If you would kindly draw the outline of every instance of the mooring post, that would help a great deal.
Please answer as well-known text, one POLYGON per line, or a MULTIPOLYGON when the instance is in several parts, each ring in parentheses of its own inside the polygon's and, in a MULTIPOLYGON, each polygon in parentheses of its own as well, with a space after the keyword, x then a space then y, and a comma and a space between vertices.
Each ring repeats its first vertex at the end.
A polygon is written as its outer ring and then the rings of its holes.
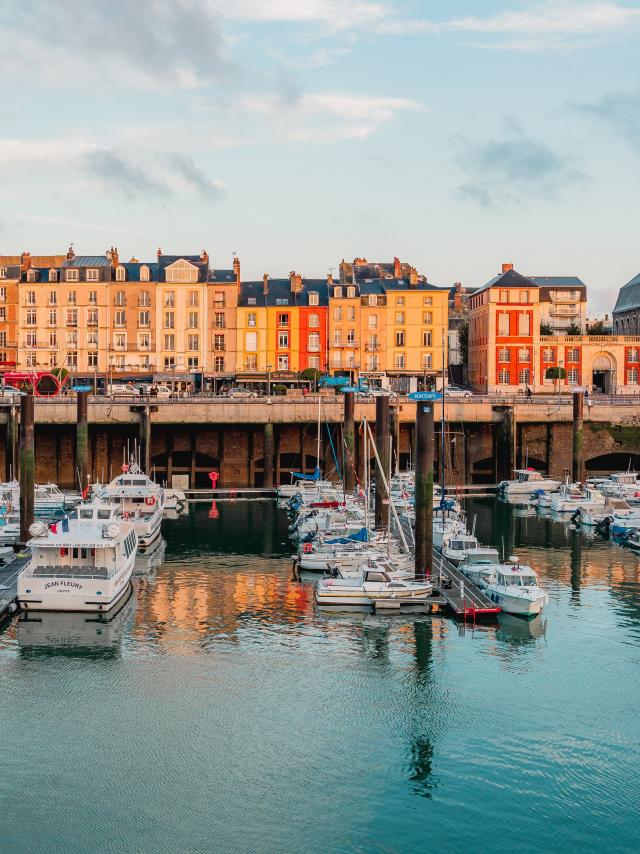
POLYGON ((21 397, 20 405, 21 409, 20 458, 20 539, 23 544, 30 538, 29 529, 33 522, 34 516, 35 457, 34 450, 34 400, 32 392, 21 397))
POLYGON ((398 474, 400 470, 399 461, 399 412, 398 403, 389 405, 389 430, 392 441, 392 451, 391 467, 394 474, 398 474))
POLYGON ((271 490, 274 486, 274 427, 273 422, 269 421, 264 424, 263 465, 263 487, 271 490))
POLYGON ((147 401, 140 409, 139 437, 141 466, 147 475, 150 475, 151 463, 151 424, 150 405, 147 401))
POLYGON ((434 453, 434 417, 433 406, 431 402, 418 401, 416 405, 416 447, 415 470, 415 577, 423 580, 426 575, 431 573, 433 544, 433 517, 434 453))
POLYGON ((496 444, 495 453, 497 481, 512 479, 515 464, 514 441, 513 431, 514 421, 514 414, 513 409, 509 406, 499 407, 502 413, 502 422, 496 425, 496 444))
POLYGON ((573 465, 572 469, 573 481, 583 483, 585 475, 583 449, 583 431, 584 409, 584 396, 583 392, 573 392, 573 465))
POLYGON ((77 391, 77 413, 76 436, 76 462, 77 476, 79 480, 78 486, 81 494, 87 486, 88 468, 88 392, 84 391, 77 391))
POLYGON ((19 456, 17 408, 13 398, 7 414, 7 430, 5 460, 6 476, 7 481, 17 479, 19 466, 19 456))
MULTIPOLYGON (((389 477, 389 398, 386 394, 376 398, 376 421, 375 440, 378 455, 385 479, 389 477)), ((387 527, 389 518, 389 497, 379 469, 376 476, 375 503, 375 529, 382 529, 387 527)))
POLYGON ((355 396, 353 392, 348 392, 343 395, 344 399, 344 413, 343 426, 344 448, 344 484, 345 494, 352 494, 355 487, 356 474, 354 418, 355 400, 355 396))

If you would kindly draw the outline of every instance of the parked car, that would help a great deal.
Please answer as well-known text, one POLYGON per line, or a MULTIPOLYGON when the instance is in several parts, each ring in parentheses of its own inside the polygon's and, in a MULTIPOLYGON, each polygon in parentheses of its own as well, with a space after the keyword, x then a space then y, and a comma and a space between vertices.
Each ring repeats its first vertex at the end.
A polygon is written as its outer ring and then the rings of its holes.
POLYGON ((467 398, 472 396, 472 391, 468 389, 453 385, 447 385, 444 390, 444 397, 463 397, 467 398))
POLYGON ((27 393, 23 391, 10 385, 5 385, 1 392, 5 396, 12 396, 16 397, 23 396, 27 393))
POLYGON ((222 393, 222 397, 235 398, 258 398, 258 393, 254 390, 237 387, 234 387, 229 389, 222 393))
POLYGON ((130 383, 114 384, 116 383, 108 385, 108 394, 111 395, 134 396, 139 396, 140 392, 140 386, 130 383))

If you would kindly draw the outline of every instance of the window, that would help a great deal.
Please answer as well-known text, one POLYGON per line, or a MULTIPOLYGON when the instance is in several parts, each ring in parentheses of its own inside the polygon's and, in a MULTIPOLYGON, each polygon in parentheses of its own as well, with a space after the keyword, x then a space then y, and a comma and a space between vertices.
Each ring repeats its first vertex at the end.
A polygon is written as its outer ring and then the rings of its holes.
POLYGON ((319 304, 319 296, 318 292, 309 292, 309 306, 318 306, 319 304))
POLYGON ((217 290, 214 294, 214 307, 219 308, 225 308, 225 293, 217 290))
POLYGON ((335 330, 334 331, 334 346, 338 347, 342 346, 342 331, 341 329, 337 329, 335 330))
POLYGON ((149 307, 151 303, 150 296, 150 292, 145 290, 140 292, 138 299, 138 303, 140 307, 149 307))
POLYGON ((163 362, 164 360, 164 368, 165 370, 169 370, 175 368, 175 357, 171 356, 165 356, 163 362))
POLYGON ((524 369, 519 371, 518 376, 518 380, 519 384, 530 384, 530 369, 524 369))
POLYGON ((427 346, 429 347, 433 345, 432 339, 433 335, 429 329, 428 331, 423 331, 422 336, 422 346, 427 346))
POLYGON ((520 363, 526 363, 530 362, 530 349, 524 348, 519 350, 518 354, 518 358, 520 363))
POLYGON ((340 306, 336 306, 335 308, 334 306, 334 311, 333 315, 335 321, 341 321, 342 319, 342 309, 340 306))
POLYGON ((54 269, 50 269, 49 272, 49 277, 48 275, 49 282, 57 282, 58 280, 58 271, 54 269))
POLYGON ((519 301, 522 303, 528 303, 529 301, 529 291, 527 290, 522 290, 524 291, 520 291, 520 297, 519 301))
POLYGON ((188 295, 188 306, 191 308, 195 308, 199 307, 199 295, 198 291, 190 291, 188 295))
MULTIPOLYGON (((26 325, 36 325, 37 321, 37 313, 35 309, 28 309, 26 313, 26 325)), ((2 318, 5 319, 7 318, 2 318)))
POLYGON ((65 272, 65 281, 72 282, 79 281, 79 269, 67 269, 65 272))
POLYGON ((288 327, 289 325, 289 315, 287 314, 278 314, 277 322, 279 327, 288 327))
POLYGON ((331 360, 333 367, 340 367, 341 365, 341 355, 340 351, 336 351, 331 354, 331 360))
POLYGON ((396 331, 395 336, 395 346, 405 346, 405 332, 402 330, 396 331))
POLYGON ((542 352, 542 358, 544 362, 550 363, 555 361, 555 352, 553 348, 545 348, 542 352))
POLYGON ((117 306, 126 306, 126 295, 124 291, 117 291, 114 300, 114 304, 117 306))
POLYGON ((125 333, 116 333, 114 336, 114 347, 117 349, 122 350, 126 349, 127 345, 127 339, 125 333))
POLYGON ((55 348, 58 346, 57 341, 57 332, 55 331, 50 331, 49 336, 49 346, 53 348, 55 348))
POLYGON ((333 290, 333 294, 334 298, 341 298, 342 294, 342 288, 338 286, 335 286, 333 290))
POLYGON ((146 265, 142 265, 140 268, 140 281, 150 281, 150 268, 146 265))
MULTIPOLYGON (((7 332, 4 331, 0 332, 0 347, 6 347, 7 339, 6 333, 7 332)), ((5 361, 4 358, 3 361, 5 361)))
POLYGON ((351 286, 347 287, 347 298, 351 298, 352 299, 356 297, 356 289, 354 286, 351 286))
POLYGON ((366 369, 369 371, 378 371, 378 357, 375 355, 368 357, 366 361, 366 369))
POLYGON ((257 352, 257 333, 253 332, 254 333, 246 333, 245 340, 245 351, 250 352, 257 352))
POLYGON ((320 357, 318 356, 310 356, 308 359, 308 364, 309 368, 313 368, 318 369, 320 368, 320 357))
POLYGON ((424 313, 423 314, 423 323, 426 324, 432 324, 433 321, 432 312, 426 312, 424 313))
POLYGON ((224 356, 214 356, 214 372, 224 372, 225 368, 225 363, 224 356))
POLYGON ((175 338, 174 334, 164 334, 164 351, 173 351, 175 348, 175 338))
POLYGON ((57 324, 57 310, 52 308, 49 312, 49 325, 52 326, 56 326, 57 324))
POLYGON ((199 325, 199 311, 190 311, 188 314, 188 328, 193 329, 197 329, 199 325))
POLYGON ((396 299, 395 304, 398 306, 404 306, 405 304, 405 297, 403 296, 397 296, 396 299))
POLYGON ((0 267, 0 278, 7 278, 7 268, 3 266, 4 267, 0 267))
POLYGON ((247 303, 250 305, 256 305, 256 297, 248 297, 247 299, 247 303))
POLYGON ((507 290, 503 290, 501 291, 500 292, 500 296, 499 301, 503 303, 508 303, 509 301, 509 291, 507 290))
POLYGON ((114 312, 114 326, 126 326, 126 310, 118 310, 114 312))
POLYGON ((55 351, 51 351, 49 357, 49 364, 51 368, 56 367, 58 361, 57 356, 57 352, 55 351))
POLYGON ((521 312, 518 316, 518 335, 523 336, 528 336, 530 333, 530 316, 528 312, 521 312))
POLYGON ((248 355, 246 361, 246 369, 249 371, 257 371, 257 355, 248 355))
POLYGON ((6 287, 0 287, 0 301, 4 302, 5 300, 6 302, 6 287))
POLYGON ((214 351, 225 351, 225 335, 221 333, 214 335, 214 351))
POLYGON ((98 352, 94 351, 90 351, 87 355, 87 363, 89 368, 98 368, 98 352))
MULTIPOLYGON (((126 277, 126 272, 124 266, 118 266, 116 269, 116 281, 125 281, 126 277)), ((89 276, 86 277, 89 279, 89 276)), ((89 273, 90 271, 86 271, 89 273)))
POLYGON ((195 283, 198 279, 198 269, 183 262, 179 262, 177 266, 173 267, 168 267, 166 270, 166 282, 186 282, 195 283))
POLYGON ((500 369, 498 376, 498 380, 499 384, 507 385, 510 384, 510 373, 508 369, 500 369))
POLYGON ((498 353, 498 358, 499 362, 506 363, 510 363, 510 352, 508 348, 501 348, 498 353))
POLYGON ((320 320, 319 315, 314 313, 309 315, 308 322, 309 328, 319 328, 320 324, 320 320))
POLYGON ((26 335, 26 346, 34 349, 37 345, 37 332, 28 332, 26 335))
POLYGON ((26 367, 36 367, 37 363, 36 354, 35 352, 30 352, 26 354, 26 367))
POLYGON ((36 293, 33 291, 28 291, 27 294, 27 304, 31 305, 35 305, 36 303, 36 293))
POLYGON ((225 312, 215 312, 214 317, 214 328, 225 328, 225 312))
POLYGON ((97 291, 89 291, 88 294, 88 303, 91 305, 97 305, 97 291))
POLYGON ((278 370, 289 370, 289 355, 277 355, 277 366, 278 370))
POLYGON ((76 351, 72 351, 67 353, 67 366, 69 370, 73 370, 77 369, 78 363, 78 355, 76 351))
POLYGON ((395 322, 398 324, 404 324, 405 322, 405 316, 404 312, 396 312, 395 317, 395 322))
POLYGON ((147 309, 142 311, 139 311, 138 316, 138 327, 150 327, 150 313, 147 309))
MULTIPOLYGON (((98 346, 98 331, 92 331, 87 333, 87 344, 89 345, 98 346)), ((51 333, 54 334, 56 333, 51 333)))
POLYGON ((287 332, 280 332, 278 335, 278 349, 288 349, 289 345, 289 336, 287 332))
POLYGON ((188 334, 188 345, 187 349, 190 351, 195 351, 199 350, 199 334, 188 334))
POLYGON ((140 350, 146 350, 150 349, 150 337, 149 333, 140 333, 138 336, 138 346, 140 350))
POLYGON ((373 307, 377 306, 377 296, 375 295, 369 295, 368 300, 368 306, 373 307))
POLYGON ((187 365, 189 369, 193 370, 199 367, 199 356, 189 356, 187 360, 187 365))
POLYGON ((250 327, 254 327, 256 326, 256 322, 257 316, 255 312, 249 312, 247 316, 247 325, 250 327))
POLYGON ((36 271, 32 269, 30 269, 27 273, 27 282, 35 282, 37 277, 36 275, 36 271))
POLYGON ((636 348, 632 348, 628 350, 627 362, 632 363, 637 363, 639 360, 639 350, 636 348))
POLYGON ((367 350, 374 351, 378 349, 378 340, 377 335, 371 335, 369 338, 369 342, 367 346, 367 350))
POLYGON ((423 369, 431 369, 433 365, 433 360, 432 353, 424 353, 422 356, 422 365, 423 369))
POLYGON ((405 353, 396 353, 394 359, 394 365, 395 369, 399 370, 405 368, 405 353))
POLYGON ((350 345, 354 345, 355 343, 355 330, 353 329, 348 329, 347 332, 347 344, 350 345))
POLYGON ((346 317, 347 321, 355 321, 355 306, 347 306, 346 317))
POLYGON ((574 367, 567 370, 567 379, 570 384, 577 384, 579 381, 579 369, 574 367))
POLYGON ((580 350, 577 348, 571 348, 567 350, 567 362, 580 362, 580 350))
POLYGON ((164 295, 164 307, 175 307, 175 291, 166 291, 164 295))
POLYGON ((376 314, 370 314, 368 318, 368 328, 372 329, 376 329, 378 325, 377 321, 378 319, 376 314))
POLYGON ((505 312, 498 314, 498 336, 509 336, 509 314, 505 312))
POLYGON ((434 303, 432 297, 428 296, 429 297, 424 297, 423 302, 424 306, 430 306, 434 303))
POLYGON ((175 324, 175 313, 172 311, 164 311, 164 328, 174 328, 175 324))
POLYGON ((88 308, 87 311, 87 326, 92 327, 98 327, 98 308, 88 308))
POLYGON ((634 384, 634 385, 638 384, 638 368, 630 368, 627 372, 627 383, 630 384, 634 384))
POLYGON ((99 269, 86 269, 86 281, 99 281, 99 269))
POLYGON ((75 305, 76 303, 76 291, 69 291, 67 295, 67 301, 69 305, 75 305))

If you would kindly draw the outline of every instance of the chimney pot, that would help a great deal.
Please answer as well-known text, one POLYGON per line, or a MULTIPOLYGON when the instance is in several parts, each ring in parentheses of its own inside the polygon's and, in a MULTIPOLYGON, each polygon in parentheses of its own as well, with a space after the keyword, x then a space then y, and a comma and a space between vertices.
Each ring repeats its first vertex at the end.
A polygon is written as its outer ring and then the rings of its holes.
POLYGON ((510 271, 514 269, 514 267, 513 263, 508 263, 508 262, 502 264, 502 272, 503 274, 510 271))

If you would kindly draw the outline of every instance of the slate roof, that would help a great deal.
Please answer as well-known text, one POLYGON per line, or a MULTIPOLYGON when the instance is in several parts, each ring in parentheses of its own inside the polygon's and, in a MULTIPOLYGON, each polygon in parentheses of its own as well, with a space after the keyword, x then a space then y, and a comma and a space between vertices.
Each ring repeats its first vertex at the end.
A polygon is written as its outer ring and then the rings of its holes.
POLYGON ((140 282, 140 271, 141 267, 146 266, 149 268, 150 281, 155 282, 158 280, 159 267, 157 263, 137 262, 128 262, 117 265, 124 267, 127 272, 127 281, 136 282, 140 282))
POLYGON ((490 280, 484 285, 476 290, 474 294, 478 294, 493 286, 498 285, 505 288, 534 288, 539 286, 530 278, 526 277, 511 269, 497 276, 490 280))
POLYGON ((236 275, 233 269, 227 270, 213 270, 213 269, 209 271, 209 282, 229 282, 236 283, 236 275))
POLYGON ((78 267, 89 267, 93 268, 98 267, 111 267, 112 261, 103 255, 101 256, 75 256, 70 259, 65 259, 62 265, 63 268, 78 267))
POLYGON ((527 276, 535 284, 541 287, 564 287, 573 288, 586 287, 585 283, 580 278, 573 276, 527 276))
POLYGON ((263 280, 257 281, 242 282, 238 303, 238 307, 263 306, 275 306, 279 307, 294 306, 309 307, 309 292, 319 293, 319 306, 328 306, 327 283, 325 279, 302 279, 302 290, 296 293, 292 292, 289 278, 285 279, 269 279, 268 285, 269 293, 265 296, 263 292, 263 280), (249 299, 256 301, 249 303, 249 299))
POLYGON ((620 289, 615 306, 613 310, 613 314, 635 309, 640 308, 640 274, 639 274, 620 289))
MULTIPOLYGON (((7 271, 6 275, 6 279, 16 279, 20 278, 20 273, 21 269, 20 264, 9 264, 5 262, 0 259, 0 266, 6 267, 7 271)), ((4 283, 5 279, 2 280, 4 283)))

